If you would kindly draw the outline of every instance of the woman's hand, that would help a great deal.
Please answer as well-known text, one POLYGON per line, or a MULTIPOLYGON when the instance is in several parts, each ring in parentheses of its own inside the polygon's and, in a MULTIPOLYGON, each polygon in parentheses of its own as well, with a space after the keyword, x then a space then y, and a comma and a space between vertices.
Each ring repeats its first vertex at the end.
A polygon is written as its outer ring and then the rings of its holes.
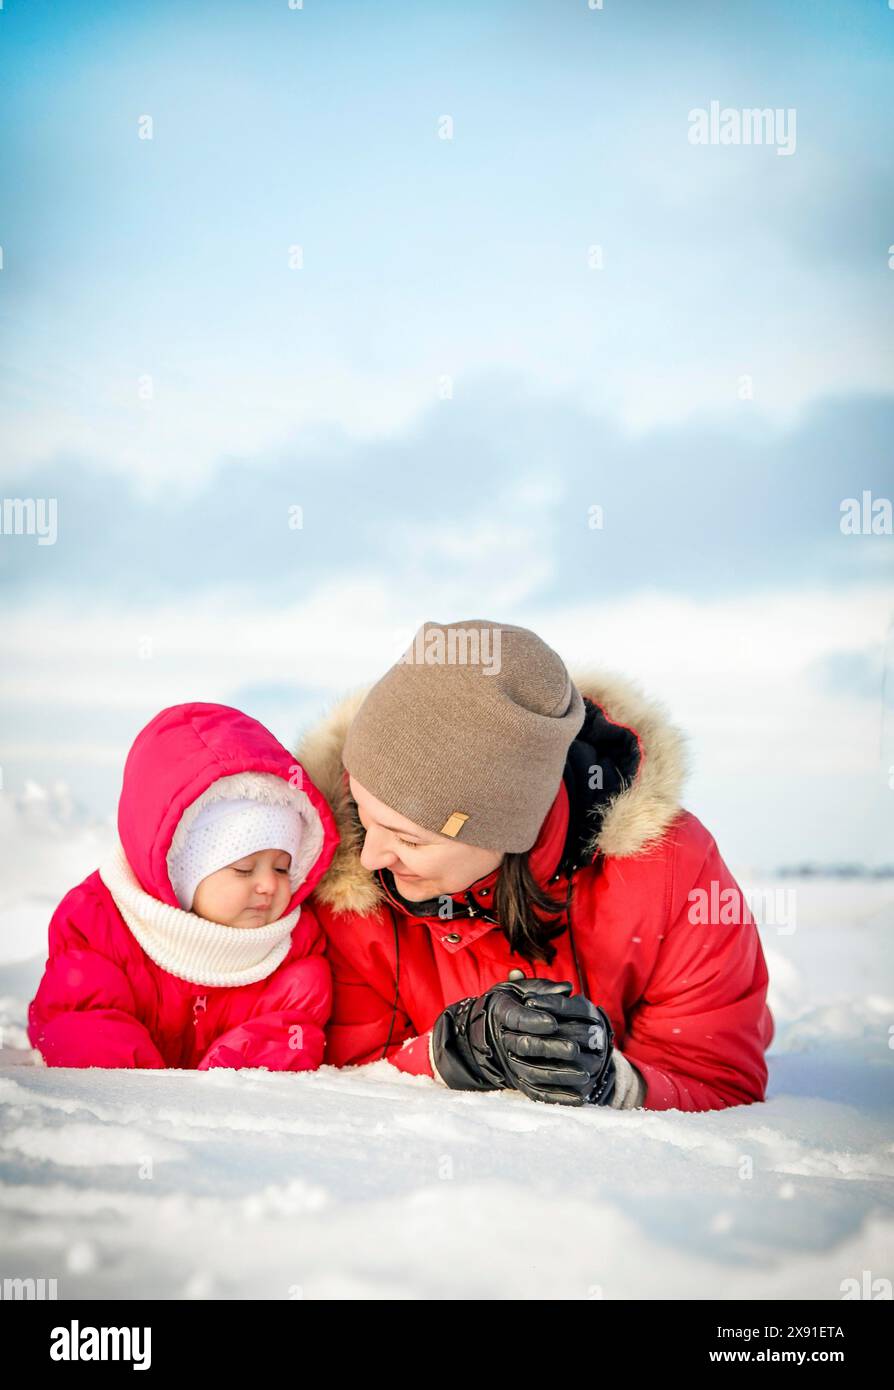
POLYGON ((528 1007, 548 1012, 557 1024, 554 1034, 538 1037, 524 1032, 517 1040, 507 1035, 506 1044, 518 1068, 519 1060, 525 1065, 516 1084, 529 1098, 554 1103, 576 1105, 593 1104, 610 1105, 615 1090, 614 1035, 608 1015, 583 994, 570 995, 570 981, 565 992, 541 992, 545 982, 534 979, 521 984, 534 987, 526 991, 528 1007))
POLYGON ((480 996, 459 1001, 445 1009, 433 1026, 432 1051, 437 1071, 446 1084, 455 1089, 518 1089, 533 1100, 570 1105, 609 1104, 614 1089, 613 1036, 607 1014, 582 995, 570 996, 572 983, 535 979, 500 983, 480 996))

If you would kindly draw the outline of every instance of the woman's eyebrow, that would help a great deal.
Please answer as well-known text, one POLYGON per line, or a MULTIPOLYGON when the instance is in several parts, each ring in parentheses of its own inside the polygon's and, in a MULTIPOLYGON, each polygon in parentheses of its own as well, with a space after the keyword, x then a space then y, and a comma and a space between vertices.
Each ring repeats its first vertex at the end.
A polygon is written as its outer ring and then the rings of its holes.
POLYGON ((381 827, 385 829, 409 838, 413 838, 420 841, 420 843, 434 843, 427 841, 422 841, 417 833, 402 828, 386 825, 379 823, 381 827))
MULTIPOLYGON (((376 822, 380 827, 406 837, 418 840, 424 844, 432 844, 437 842, 435 841, 422 840, 417 832, 398 827, 387 825, 382 822, 376 822)), ((355 802, 359 812, 361 809, 359 804, 355 802)))

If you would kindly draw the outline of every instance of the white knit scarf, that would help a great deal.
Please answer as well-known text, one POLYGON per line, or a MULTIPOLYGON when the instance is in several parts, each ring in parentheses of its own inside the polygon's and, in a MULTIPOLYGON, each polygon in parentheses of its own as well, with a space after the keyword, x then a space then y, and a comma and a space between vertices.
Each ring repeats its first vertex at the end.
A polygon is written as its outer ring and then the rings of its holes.
POLYGON ((290 948, 292 932, 301 914, 300 903, 292 912, 273 923, 257 928, 237 928, 215 923, 198 915, 164 903, 144 891, 137 880, 119 842, 111 858, 99 868, 100 876, 111 894, 125 922, 144 951, 161 968, 190 983, 211 986, 237 986, 256 982, 267 977, 282 963, 290 948))

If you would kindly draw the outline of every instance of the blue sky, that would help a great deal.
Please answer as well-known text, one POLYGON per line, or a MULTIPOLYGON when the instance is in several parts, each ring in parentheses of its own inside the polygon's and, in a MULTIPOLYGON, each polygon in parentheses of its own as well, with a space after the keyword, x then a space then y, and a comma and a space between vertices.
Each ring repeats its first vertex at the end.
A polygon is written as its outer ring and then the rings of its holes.
POLYGON ((697 753, 690 805, 742 862, 893 857, 894 714, 884 700, 894 686, 892 537, 841 535, 843 498, 893 495, 891 78, 894 14, 885 3, 622 3, 352 4, 15 4, 0 10, 2 161, 2 496, 58 499, 58 543, 0 534, 7 667, 0 679, 0 754, 6 794, 34 780, 65 780, 93 810, 112 808, 128 742, 161 705, 195 697, 242 703, 285 739, 340 691, 381 673, 419 622, 477 615, 532 625, 573 662, 624 669, 691 731, 697 753), (796 111, 796 148, 691 145, 688 113, 711 104, 796 111), (592 505, 605 509, 601 530, 586 523, 592 505))

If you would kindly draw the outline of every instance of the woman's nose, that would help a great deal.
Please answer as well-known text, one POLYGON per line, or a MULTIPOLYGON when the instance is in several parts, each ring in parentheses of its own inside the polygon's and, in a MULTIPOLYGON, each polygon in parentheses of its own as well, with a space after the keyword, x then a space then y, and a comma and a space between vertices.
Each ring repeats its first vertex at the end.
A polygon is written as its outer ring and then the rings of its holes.
POLYGON ((397 860, 395 853, 385 848, 383 844, 377 844, 372 832, 367 831, 361 852, 360 859, 361 865, 369 871, 388 867, 397 860))

